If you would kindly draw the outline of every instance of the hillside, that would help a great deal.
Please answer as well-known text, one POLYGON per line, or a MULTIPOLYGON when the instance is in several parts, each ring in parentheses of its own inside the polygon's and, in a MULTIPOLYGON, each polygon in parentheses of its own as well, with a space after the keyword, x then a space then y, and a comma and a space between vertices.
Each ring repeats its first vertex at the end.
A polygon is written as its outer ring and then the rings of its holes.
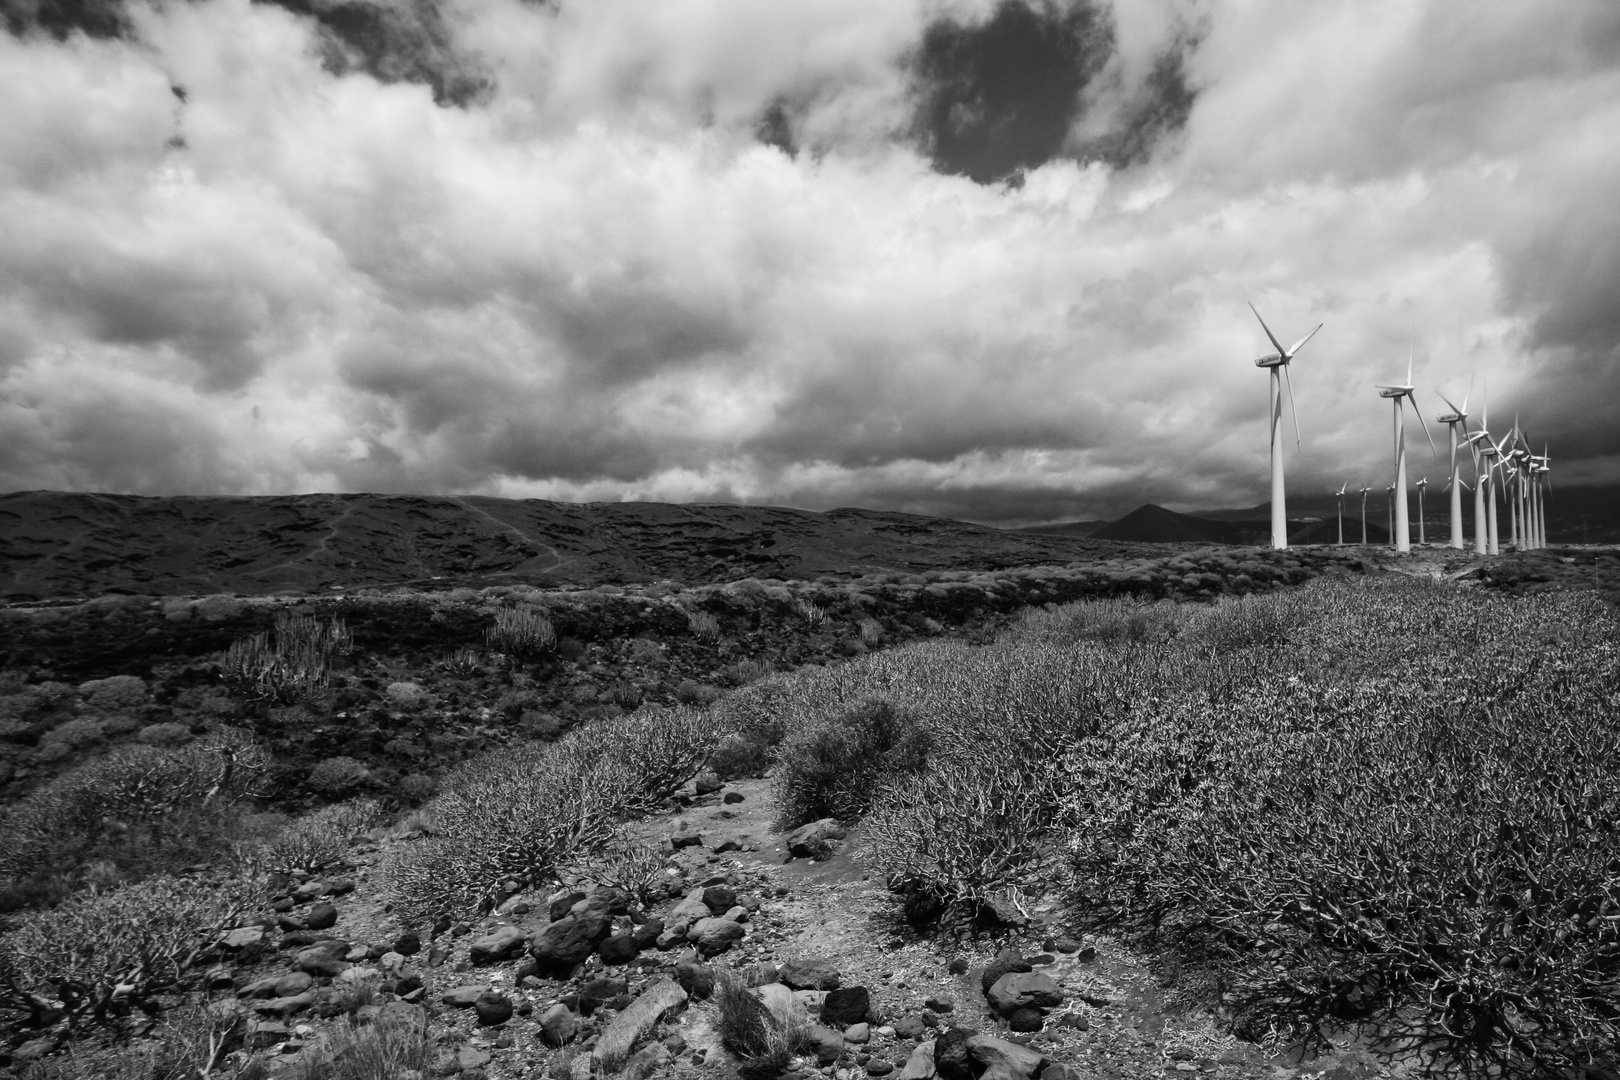
POLYGON ((1076 537, 1027 534, 910 514, 844 508, 822 513, 786 508, 711 504, 577 503, 492 498, 320 494, 262 497, 145 497, 39 491, 0 495, 0 596, 14 601, 120 592, 160 595, 227 593, 265 595, 408 583, 480 586, 521 582, 546 587, 669 580, 691 582, 956 569, 987 570, 1083 560, 1113 549, 1076 537))

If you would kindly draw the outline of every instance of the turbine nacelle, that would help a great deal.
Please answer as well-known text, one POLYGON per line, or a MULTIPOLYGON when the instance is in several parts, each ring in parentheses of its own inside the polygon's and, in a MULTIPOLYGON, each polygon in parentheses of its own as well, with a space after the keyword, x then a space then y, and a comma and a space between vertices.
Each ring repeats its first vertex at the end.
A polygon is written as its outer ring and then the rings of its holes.
POLYGON ((1277 353, 1272 353, 1261 357, 1256 358, 1254 361, 1255 366, 1262 368, 1270 368, 1284 366, 1289 362, 1290 357, 1285 356, 1277 353))
POLYGON ((1411 386, 1392 386, 1378 385, 1380 398, 1392 399, 1411 396, 1416 387, 1411 386))

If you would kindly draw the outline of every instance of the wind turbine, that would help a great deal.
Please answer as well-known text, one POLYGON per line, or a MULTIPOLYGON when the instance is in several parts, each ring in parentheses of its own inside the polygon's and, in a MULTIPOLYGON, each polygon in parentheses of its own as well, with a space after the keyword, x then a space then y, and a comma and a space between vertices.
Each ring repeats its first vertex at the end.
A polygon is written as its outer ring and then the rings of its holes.
POLYGON ((1338 502, 1338 537, 1337 542, 1338 546, 1344 546, 1343 531, 1343 516, 1344 500, 1349 482, 1345 482, 1336 494, 1338 502))
MULTIPOLYGON (((1386 489, 1387 524, 1392 541, 1395 536, 1395 502, 1394 495, 1396 488, 1396 482, 1391 482, 1386 489)), ((1402 508, 1404 512, 1404 490, 1402 490, 1402 508)), ((1397 548, 1397 550, 1409 550, 1409 543, 1406 549, 1397 548)), ((1403 512, 1402 524, 1405 524, 1403 512)))
POLYGON ((1546 520, 1545 497, 1542 493, 1543 477, 1547 492, 1551 492, 1550 467, 1550 454, 1548 446, 1544 441, 1543 455, 1533 460, 1537 483, 1538 517, 1541 546, 1546 546, 1546 520))
POLYGON ((1399 489, 1400 496, 1395 515, 1395 544, 1397 551, 1404 553, 1410 550, 1408 507, 1406 500, 1406 464, 1404 438, 1404 415, 1403 402, 1409 397, 1431 447, 1431 451, 1437 459, 1437 452, 1416 404, 1412 382, 1412 356, 1410 353, 1407 382, 1403 384, 1376 384, 1381 396, 1392 400, 1393 404, 1395 454, 1397 471, 1396 485, 1399 489))
POLYGON ((1362 546, 1367 546, 1368 540, 1366 526, 1366 505, 1368 494, 1371 489, 1368 485, 1360 489, 1361 499, 1361 542, 1362 546))
MULTIPOLYGON (((1450 505, 1450 524, 1451 528, 1450 547, 1460 550, 1464 547, 1461 502, 1461 486, 1458 475, 1458 452, 1459 442, 1457 425, 1461 424, 1466 438, 1467 405, 1471 394, 1472 379, 1462 408, 1458 408, 1443 395, 1439 395, 1452 411, 1439 417, 1437 421, 1447 425, 1450 436, 1450 474, 1448 485, 1451 494, 1450 505)), ((1479 523, 1476 521, 1476 538, 1479 532, 1479 523)))
POLYGON ((1482 555, 1499 555, 1498 529, 1494 471, 1501 447, 1492 441, 1488 429, 1488 382, 1482 382, 1482 413, 1479 429, 1467 439, 1474 446, 1476 459, 1476 553, 1482 555))
POLYGON ((1418 491, 1419 503, 1419 546, 1426 546, 1424 499, 1426 488, 1428 481, 1426 476, 1414 484, 1418 491))
POLYGON ((1278 549, 1288 548, 1281 419, 1282 413, 1282 387, 1286 383, 1290 408, 1296 430, 1296 447, 1300 440, 1297 418, 1287 367, 1297 353, 1315 333, 1321 329, 1321 323, 1288 349, 1283 348, 1250 302, 1250 306, 1276 351, 1253 360, 1256 366, 1270 369, 1271 524, 1272 546, 1278 549))

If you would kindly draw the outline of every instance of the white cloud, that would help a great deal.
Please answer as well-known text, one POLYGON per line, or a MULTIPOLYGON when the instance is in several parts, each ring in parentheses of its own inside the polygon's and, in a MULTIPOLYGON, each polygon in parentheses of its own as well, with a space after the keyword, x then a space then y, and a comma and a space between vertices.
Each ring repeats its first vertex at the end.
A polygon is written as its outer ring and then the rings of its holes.
POLYGON ((494 95, 463 110, 436 106, 427 87, 325 71, 310 24, 246 0, 140 9, 140 43, 0 39, 0 96, 17 104, 0 152, 0 485, 175 493, 386 489, 579 498, 713 499, 891 506, 997 520, 1087 516, 1151 499, 1186 508, 1264 498, 1266 384, 1248 360, 1267 348, 1246 299, 1286 338, 1327 322, 1293 369, 1306 444, 1288 463, 1296 490, 1372 481, 1387 469, 1389 416, 1370 384, 1400 370, 1415 330, 1420 384, 1461 391, 1473 373, 1490 377, 1494 422, 1516 406, 1553 439, 1569 433, 1568 474, 1609 479, 1615 459, 1619 258, 1620 17, 1608 3, 1253 3, 1121 5, 1111 83, 1123 100, 1189 27, 1201 34, 1185 65, 1199 95, 1184 132, 1132 170, 1054 160, 1008 189, 937 174, 904 137, 912 109, 902 60, 938 6, 834 0, 788 5, 690 0, 564 5, 561 17, 517 0, 464 0, 445 20, 496 80, 494 95), (782 100, 805 152, 792 158, 751 138, 761 111, 782 100))

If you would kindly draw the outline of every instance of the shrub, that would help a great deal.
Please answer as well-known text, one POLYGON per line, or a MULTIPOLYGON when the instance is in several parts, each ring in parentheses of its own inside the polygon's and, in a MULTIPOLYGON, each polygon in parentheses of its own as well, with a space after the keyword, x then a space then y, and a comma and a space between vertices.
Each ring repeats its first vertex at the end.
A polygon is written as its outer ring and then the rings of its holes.
POLYGON ((355 837, 375 825, 381 816, 379 805, 373 800, 361 799, 325 807, 293 822, 257 850, 248 860, 273 873, 292 874, 302 871, 317 874, 339 864, 347 853, 355 837))
POLYGON ((619 889, 636 898, 644 907, 659 899, 653 887, 663 881, 666 858, 660 849, 649 845, 626 841, 621 835, 606 841, 598 850, 581 852, 563 857, 558 866, 559 876, 569 885, 605 885, 619 889))
POLYGON ((159 1010, 154 996, 184 986, 195 975, 194 962, 244 916, 262 883, 240 880, 210 890, 195 881, 162 877, 102 894, 72 898, 52 910, 25 915, 11 931, 0 936, 0 1010, 39 1022, 57 1000, 73 1026, 87 1021, 104 1026, 117 1026, 135 1009, 154 1014, 159 1010))
POLYGON ((298 1080, 395 1080, 402 1077, 427 1075, 428 1044, 424 1030, 405 1022, 386 1022, 359 1026, 345 1020, 322 1041, 301 1054, 295 1074, 298 1080))
POLYGON ((532 659, 556 649, 557 637, 549 619, 540 611, 528 606, 504 608, 496 612, 494 625, 486 631, 486 645, 492 651, 506 654, 519 659, 532 659))
POLYGON ((465 677, 478 674, 482 669, 485 661, 482 651, 472 647, 460 647, 444 658, 442 665, 449 673, 465 677))
POLYGON ((329 796, 346 795, 369 782, 371 778, 370 770, 361 762, 351 757, 337 756, 321 761, 311 768, 306 779, 307 786, 318 793, 329 796))
POLYGON ((409 773, 402 777, 394 787, 394 796, 406 806, 416 806, 431 797, 437 789, 437 782, 429 775, 418 773, 409 773))
POLYGON ((677 685, 674 694, 676 701, 681 704, 701 708, 711 704, 721 696, 721 692, 718 688, 690 680, 684 680, 677 685))
POLYGON ((394 851, 387 873, 402 917, 409 921, 490 909, 510 878, 533 888, 556 879, 559 865, 572 858, 601 851, 617 836, 618 823, 628 815, 650 811, 699 771, 719 734, 709 713, 676 709, 644 712, 576 728, 554 743, 507 747, 464 764, 443 781, 441 793, 426 808, 437 820, 440 834, 394 851))
POLYGON ((930 736, 915 712, 874 696, 829 714, 820 722, 792 732, 782 744, 772 786, 778 805, 778 827, 789 828, 827 816, 848 819, 860 816, 870 806, 879 784, 896 774, 918 771, 927 760, 930 736))
POLYGON ((713 644, 719 641, 720 635, 720 627, 718 621, 713 615, 706 612, 699 611, 688 613, 687 617, 690 630, 700 643, 713 644))
POLYGON ((174 747, 189 742, 193 737, 188 725, 171 722, 164 722, 147 726, 138 733, 136 737, 141 743, 159 747, 174 747))
POLYGON ((324 624, 310 616, 283 613, 276 618, 273 636, 262 632, 234 642, 229 648, 221 665, 221 677, 237 693, 253 701, 275 704, 293 704, 310 700, 327 686, 333 657, 346 654, 352 649, 352 637, 342 621, 335 618, 324 624))
POLYGON ((103 738, 104 730, 100 722, 86 718, 78 718, 64 722, 43 735, 42 741, 59 743, 69 749, 76 749, 99 741, 103 738))
POLYGON ((84 682, 78 688, 79 693, 93 708, 110 710, 135 708, 144 703, 147 697, 147 684, 138 677, 130 675, 120 675, 84 682))
POLYGON ((413 681, 396 681, 390 683, 385 690, 385 696, 394 707, 407 712, 415 711, 422 707, 426 700, 426 692, 420 684, 413 681))

